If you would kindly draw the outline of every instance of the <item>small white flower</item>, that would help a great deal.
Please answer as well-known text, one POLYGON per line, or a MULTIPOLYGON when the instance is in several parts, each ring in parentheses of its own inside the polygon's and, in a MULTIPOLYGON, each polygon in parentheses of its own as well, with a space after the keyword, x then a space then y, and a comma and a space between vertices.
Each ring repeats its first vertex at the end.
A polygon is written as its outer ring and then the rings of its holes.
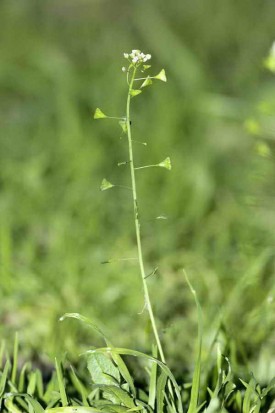
POLYGON ((126 70, 126 67, 122 67, 122 72, 126 72, 127 68, 126 70))
POLYGON ((132 53, 124 53, 124 57, 128 59, 129 58, 130 58, 133 64, 139 64, 144 63, 150 59, 151 59, 151 55, 149 54, 145 54, 139 50, 135 49, 134 49, 130 52, 132 53))

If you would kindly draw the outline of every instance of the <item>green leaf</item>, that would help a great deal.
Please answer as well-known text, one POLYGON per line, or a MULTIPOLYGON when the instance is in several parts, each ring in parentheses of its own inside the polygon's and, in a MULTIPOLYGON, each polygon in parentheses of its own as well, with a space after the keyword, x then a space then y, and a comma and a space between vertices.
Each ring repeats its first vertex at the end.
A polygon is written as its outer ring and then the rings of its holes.
POLYGON ((93 329, 94 330, 103 338, 107 345, 109 345, 109 342, 106 336, 105 335, 97 325, 88 318, 78 313, 65 313, 60 319, 60 321, 64 321, 67 318, 73 318, 78 320, 82 322, 93 329))
POLYGON ((13 357, 13 364, 11 377, 11 381, 15 384, 16 384, 17 366, 18 358, 18 333, 16 333, 15 336, 14 344, 13 357))
POLYGON ((13 404, 13 400, 9 398, 5 400, 5 407, 9 410, 6 410, 10 413, 22 413, 22 412, 17 406, 13 404))
POLYGON ((88 406, 87 398, 88 394, 88 393, 85 387, 80 380, 76 374, 72 366, 70 366, 70 372, 69 372, 72 383, 75 389, 80 393, 82 401, 82 403, 84 406, 88 406))
POLYGON ((110 403, 106 404, 104 404, 100 405, 101 411, 101 413, 124 413, 129 412, 129 409, 127 407, 116 404, 110 403))
POLYGON ((120 382, 120 374, 118 369, 113 363, 107 355, 100 353, 92 353, 88 355, 87 366, 90 373, 92 379, 95 384, 114 385, 114 378, 118 384, 120 382))
POLYGON ((150 65, 143 65, 143 70, 146 70, 150 68, 152 66, 150 65))
POLYGON ((139 90, 133 89, 130 90, 130 94, 133 98, 134 97, 142 93, 142 91, 138 89, 139 90))
POLYGON ((22 393, 9 393, 6 398, 5 403, 6 406, 9 407, 9 411, 13 413, 18 413, 22 411, 18 410, 16 406, 12 404, 12 398, 17 397, 24 397, 27 401, 32 407, 35 413, 45 413, 45 410, 44 410, 39 402, 31 397, 30 395, 22 393))
POLYGON ((165 168, 168 170, 171 170, 172 168, 170 157, 167 157, 167 158, 158 164, 158 166, 165 168))
POLYGON ((101 191, 107 190, 115 186, 104 178, 102 181, 102 182, 100 187, 101 191))
POLYGON ((116 386, 112 385, 98 385, 95 387, 97 387, 104 392, 104 396, 109 400, 108 395, 111 396, 110 399, 113 403, 117 404, 121 404, 129 408, 135 408, 136 406, 133 399, 130 396, 126 391, 116 386))
MULTIPOLYGON (((113 347, 113 345, 110 340, 109 340, 98 326, 88 318, 78 313, 65 313, 60 319, 60 321, 62 321, 66 318, 73 318, 78 320, 82 322, 93 329, 94 330, 103 338, 107 346, 112 347, 113 347)), ((114 362, 118 366, 120 373, 125 380, 128 384, 131 390, 133 396, 136 397, 136 391, 133 380, 125 363, 120 355, 116 353, 112 353, 112 357, 114 362)))
POLYGON ((165 388, 167 381, 167 376, 163 370, 157 380, 157 392, 156 396, 157 400, 157 412, 159 413, 163 413, 164 402, 165 388))
POLYGON ((24 389, 25 388, 26 372, 31 369, 31 363, 28 362, 24 364, 20 372, 18 388, 19 392, 22 392, 24 389))
POLYGON ((144 81, 140 87, 142 88, 150 85, 153 83, 150 77, 148 76, 144 81))
POLYGON ((94 115, 94 119, 98 119, 107 118, 107 115, 104 114, 101 110, 102 109, 96 108, 94 115))
MULTIPOLYGON (((117 366, 118 366, 120 373, 125 380, 128 384, 133 396, 136 397, 136 391, 133 380, 127 367, 125 363, 119 354, 115 353, 112 353, 112 357, 117 366)), ((111 346, 110 342, 107 344, 111 346)))
POLYGON ((29 375, 28 380, 27 393, 32 396, 33 396, 36 388, 36 375, 34 371, 31 371, 29 375))
MULTIPOLYGON (((148 404, 154 409, 156 396, 156 391, 157 371, 157 365, 156 363, 152 363, 150 374, 149 396, 148 404)), ((157 358, 157 346, 155 345, 153 345, 152 349, 152 353, 153 357, 157 358)), ((155 272, 154 270, 153 274, 155 272)))
POLYGON ((119 125, 120 125, 124 133, 127 133, 127 121, 125 120, 121 120, 120 122, 119 120, 119 125))
POLYGON ((45 413, 102 413, 102 410, 97 409, 92 407, 80 406, 69 406, 65 407, 61 407, 51 408, 45 410, 45 413))
POLYGON ((197 413, 198 409, 199 389, 200 383, 201 363, 202 341, 202 313, 200 304, 198 300, 196 292, 192 286, 190 282, 186 273, 184 273, 187 282, 192 294, 193 294, 197 309, 198 329, 198 340, 197 359, 195 364, 195 368, 193 376, 191 393, 190 402, 187 413, 197 413))
POLYGON ((3 371, 1 375, 0 386, 0 398, 3 395, 5 388, 7 380, 8 375, 11 365, 9 360, 7 360, 5 364, 4 370, 3 371))
POLYGON ((165 82, 167 81, 166 74, 164 69, 162 69, 155 77, 154 75, 154 79, 157 79, 162 81, 165 82))
POLYGON ((55 359, 55 365, 57 374, 59 390, 61 398, 62 406, 64 407, 68 405, 68 401, 65 388, 63 375, 62 372, 61 362, 56 358, 55 359))
POLYGON ((86 354, 102 353, 113 354, 128 355, 136 357, 144 358, 152 361, 159 365, 160 367, 170 379, 172 384, 179 403, 178 407, 179 413, 183 412, 181 396, 181 392, 176 380, 170 369, 168 368, 166 364, 165 364, 159 360, 142 352, 129 349, 125 348, 110 347, 106 347, 104 348, 99 348, 92 350, 87 351, 86 354))

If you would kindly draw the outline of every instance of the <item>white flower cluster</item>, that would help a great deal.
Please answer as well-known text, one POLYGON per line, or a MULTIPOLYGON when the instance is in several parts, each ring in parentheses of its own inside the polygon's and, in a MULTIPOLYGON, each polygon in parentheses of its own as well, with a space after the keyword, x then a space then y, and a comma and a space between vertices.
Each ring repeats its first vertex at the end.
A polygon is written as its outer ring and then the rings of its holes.
POLYGON ((133 64, 135 64, 144 63, 150 59, 151 59, 151 55, 149 54, 145 54, 143 53, 139 50, 132 50, 132 52, 130 53, 124 53, 124 57, 129 60, 130 59, 133 64))

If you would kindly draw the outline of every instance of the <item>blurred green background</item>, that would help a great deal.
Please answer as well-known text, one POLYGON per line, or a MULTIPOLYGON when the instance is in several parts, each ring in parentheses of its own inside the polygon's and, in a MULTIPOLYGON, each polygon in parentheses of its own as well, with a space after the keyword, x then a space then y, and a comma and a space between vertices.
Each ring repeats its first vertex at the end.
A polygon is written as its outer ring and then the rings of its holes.
POLYGON ((80 348, 101 343, 97 337, 74 322, 57 323, 63 312, 80 312, 100 323, 116 345, 150 351, 151 334, 146 313, 142 313, 143 298, 137 266, 132 261, 101 265, 105 259, 136 256, 131 197, 127 191, 117 188, 105 193, 99 190, 102 177, 125 186, 129 184, 128 168, 118 168, 116 163, 127 159, 127 144, 120 136, 120 128, 115 122, 94 122, 91 115, 97 106, 110 115, 124 116, 127 89, 121 68, 125 63, 122 54, 136 48, 152 55, 152 73, 158 73, 164 66, 168 79, 167 85, 159 82, 133 101, 132 116, 134 139, 148 142, 148 146, 135 145, 136 164, 156 163, 170 155, 173 166, 171 173, 161 169, 140 170, 138 179, 144 248, 148 273, 157 265, 159 273, 148 280, 169 364, 179 372, 191 368, 196 334, 196 310, 182 273, 184 267, 198 292, 204 315, 204 345, 205 359, 216 335, 234 362, 253 366, 259 377, 266 377, 274 371, 274 250, 275 236, 274 193, 275 161, 272 155, 275 121, 269 109, 274 105, 275 80, 262 66, 274 38, 275 1, 173 0, 168 3, 161 0, 0 0, 0 86, 1 90, 0 193, 0 301, 1 336, 11 340, 15 331, 19 331, 22 352, 53 353, 68 350, 77 356, 80 348), (259 156, 258 145, 268 145, 271 155, 259 156), (168 220, 154 219, 164 213, 168 220))

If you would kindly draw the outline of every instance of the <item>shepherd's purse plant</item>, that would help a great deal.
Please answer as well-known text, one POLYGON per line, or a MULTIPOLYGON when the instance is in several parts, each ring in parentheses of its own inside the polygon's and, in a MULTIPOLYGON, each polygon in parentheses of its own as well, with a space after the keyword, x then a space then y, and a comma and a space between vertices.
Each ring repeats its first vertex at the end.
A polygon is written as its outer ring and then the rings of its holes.
MULTIPOLYGON (((140 274, 144 295, 144 308, 148 311, 154 335, 161 361, 165 363, 165 358, 157 327, 147 283, 147 277, 144 266, 144 261, 141 236, 141 224, 139 212, 139 204, 137 190, 136 175, 136 171, 146 168, 153 167, 161 167, 170 170, 171 166, 170 158, 168 157, 157 164, 135 167, 133 147, 132 131, 131 120, 131 105, 132 99, 141 94, 145 88, 151 85, 155 79, 166 82, 166 75, 163 68, 158 74, 153 76, 144 74, 152 67, 147 63, 151 58, 151 54, 145 54, 138 50, 132 50, 132 53, 124 53, 124 56, 128 63, 127 67, 123 66, 122 71, 125 73, 128 86, 127 103, 126 101, 125 115, 118 119, 123 133, 127 135, 128 140, 129 160, 123 164, 129 165, 131 180, 131 188, 132 195, 137 248, 139 266, 140 270, 140 274)), ((106 115, 97 107, 94 116, 95 119, 109 118, 110 119, 117 119, 106 115)), ((104 178, 101 185, 101 190, 106 190, 115 186, 104 178)))

